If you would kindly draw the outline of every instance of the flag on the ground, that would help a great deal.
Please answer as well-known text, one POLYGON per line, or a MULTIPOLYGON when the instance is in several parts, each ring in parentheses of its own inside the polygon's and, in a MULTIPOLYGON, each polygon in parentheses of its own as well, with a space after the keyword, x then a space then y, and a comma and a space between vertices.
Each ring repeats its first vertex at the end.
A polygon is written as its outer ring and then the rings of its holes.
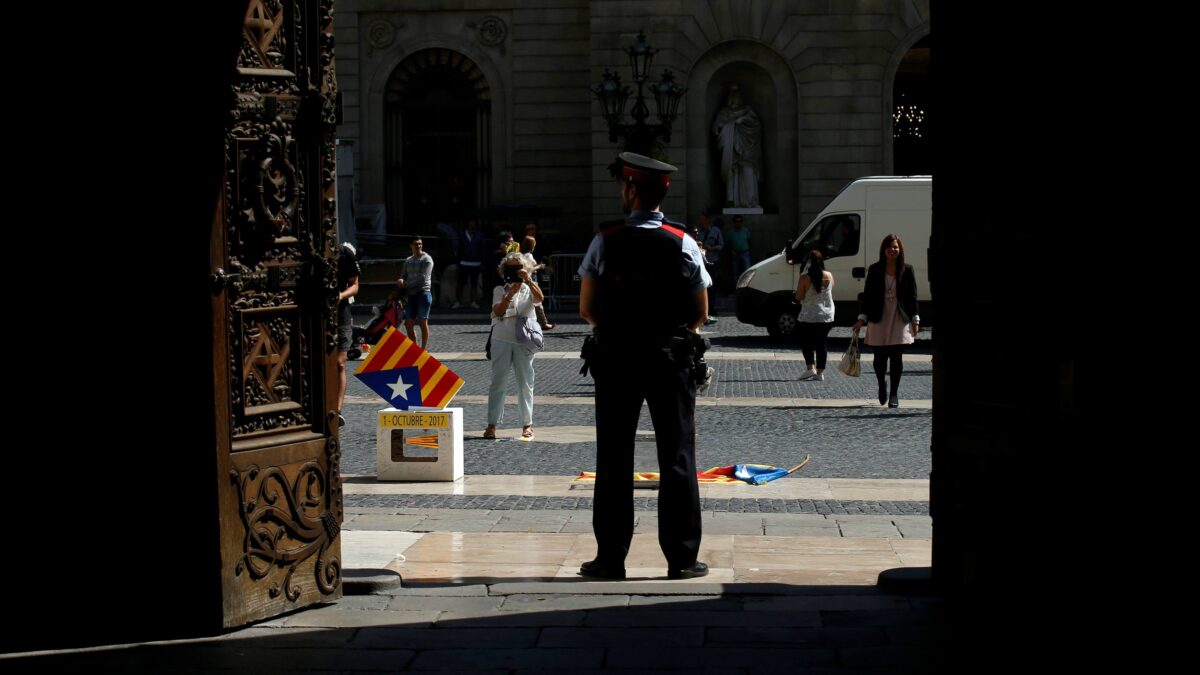
POLYGON ((382 397, 393 407, 402 410, 420 406, 442 408, 446 407, 465 382, 452 371, 394 327, 390 326, 355 372, 356 377, 382 397))
MULTIPOLYGON (((755 464, 739 464, 722 467, 714 467, 697 473, 698 483, 715 484, 723 483, 732 484, 748 483, 752 485, 759 485, 788 475, 802 468, 808 463, 810 456, 806 454, 801 462, 789 469, 755 464)), ((659 482, 660 476, 659 472, 635 472, 633 478, 635 484, 641 482, 659 482)), ((597 473, 584 471, 576 478, 575 482, 594 482, 597 473)))

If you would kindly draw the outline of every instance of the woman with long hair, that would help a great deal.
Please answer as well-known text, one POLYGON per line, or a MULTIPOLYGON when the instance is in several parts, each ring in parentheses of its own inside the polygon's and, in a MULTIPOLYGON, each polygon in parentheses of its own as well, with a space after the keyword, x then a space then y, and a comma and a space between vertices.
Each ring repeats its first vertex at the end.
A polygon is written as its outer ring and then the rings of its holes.
POLYGON ((532 421, 534 380, 534 348, 519 338, 526 320, 536 322, 534 304, 543 301, 543 293, 531 277, 532 265, 521 253, 513 251, 504 256, 497 270, 504 285, 495 286, 493 293, 491 347, 492 377, 488 398, 488 424, 483 438, 496 439, 496 425, 502 421, 503 415, 505 387, 509 372, 513 373, 517 391, 517 400, 523 424, 521 440, 533 441, 532 421))
POLYGON ((867 324, 866 345, 871 346, 874 354, 874 369, 878 383, 878 401, 894 409, 899 406, 898 389, 903 368, 902 355, 905 346, 914 343, 919 327, 918 305, 915 274, 911 265, 905 264, 903 243, 897 234, 887 234, 881 242, 879 260, 868 268, 858 319, 853 328, 856 337, 862 326, 867 324), (885 377, 890 373, 890 387, 885 386, 885 377))
POLYGON ((795 299, 802 304, 798 319, 797 329, 807 369, 798 379, 823 381, 827 357, 826 339, 834 323, 835 308, 832 296, 834 281, 832 273, 824 270, 823 255, 815 249, 807 255, 805 272, 801 274, 795 293, 795 299))

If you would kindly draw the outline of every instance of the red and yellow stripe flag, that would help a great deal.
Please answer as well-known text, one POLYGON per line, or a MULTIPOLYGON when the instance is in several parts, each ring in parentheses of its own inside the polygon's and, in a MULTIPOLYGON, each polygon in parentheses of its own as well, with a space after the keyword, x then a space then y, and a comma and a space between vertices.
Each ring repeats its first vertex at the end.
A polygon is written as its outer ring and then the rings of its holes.
POLYGON ((463 379, 395 328, 390 326, 355 372, 356 377, 387 401, 390 406, 403 410, 419 406, 445 408, 465 383, 463 379))

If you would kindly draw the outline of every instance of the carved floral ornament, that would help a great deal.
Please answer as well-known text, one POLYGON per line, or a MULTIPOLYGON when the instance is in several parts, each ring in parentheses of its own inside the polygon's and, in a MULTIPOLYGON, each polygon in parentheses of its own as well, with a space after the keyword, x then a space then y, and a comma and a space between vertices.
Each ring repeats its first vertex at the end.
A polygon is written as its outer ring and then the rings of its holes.
POLYGON ((503 54, 503 44, 507 35, 507 27, 504 21, 498 17, 494 16, 487 16, 478 23, 478 31, 479 41, 486 46, 501 46, 501 51, 503 54))
POLYGON ((270 578, 268 593, 273 598, 283 595, 293 603, 301 596, 302 588, 292 579, 302 564, 314 556, 313 579, 321 594, 331 594, 341 581, 341 561, 328 552, 340 532, 337 515, 330 510, 329 480, 316 462, 306 462, 291 482, 280 468, 251 466, 245 472, 231 471, 229 476, 238 489, 240 519, 243 526, 242 556, 236 562, 235 575, 247 574, 256 581, 270 578), (284 571, 282 583, 275 574, 284 571))
POLYGON ((385 49, 389 47, 394 43, 396 35, 396 27, 389 21, 385 19, 377 19, 369 24, 367 28, 367 41, 369 46, 375 49, 385 49))

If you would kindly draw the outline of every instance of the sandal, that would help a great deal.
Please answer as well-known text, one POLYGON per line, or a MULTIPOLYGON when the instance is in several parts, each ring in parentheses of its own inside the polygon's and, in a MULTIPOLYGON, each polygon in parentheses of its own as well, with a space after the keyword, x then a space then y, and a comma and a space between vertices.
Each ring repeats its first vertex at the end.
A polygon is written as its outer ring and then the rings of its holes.
POLYGON ((525 440, 533 440, 534 436, 533 429, 533 425, 528 425, 523 428, 521 436, 525 440))
POLYGON ((496 432, 495 425, 489 424, 483 433, 483 438, 492 440, 496 439, 496 432))

